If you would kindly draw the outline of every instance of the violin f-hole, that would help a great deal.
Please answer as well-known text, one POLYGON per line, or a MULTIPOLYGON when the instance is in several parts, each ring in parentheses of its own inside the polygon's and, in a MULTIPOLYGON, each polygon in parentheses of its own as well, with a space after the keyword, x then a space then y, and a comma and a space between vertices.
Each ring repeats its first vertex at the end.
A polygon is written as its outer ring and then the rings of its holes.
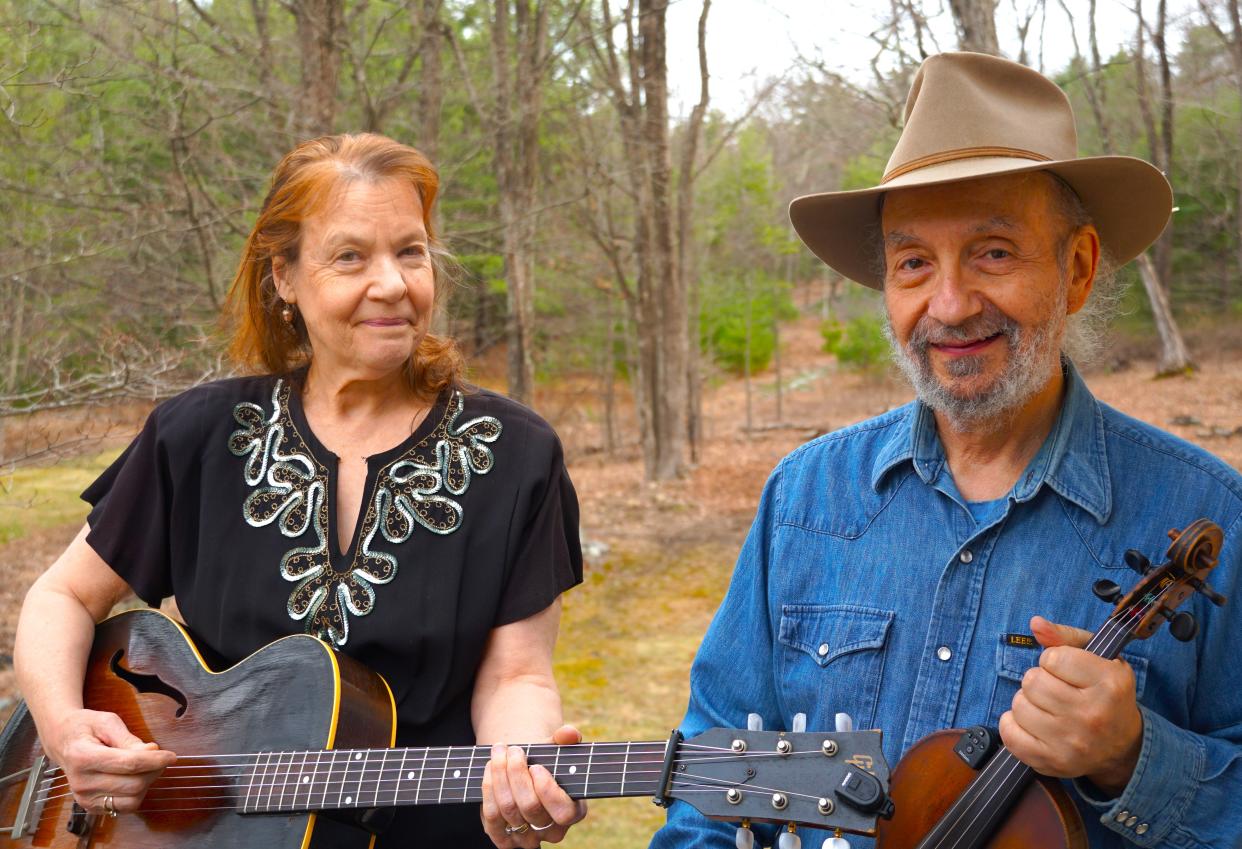
POLYGON ((165 682, 156 675, 136 672, 123 666, 121 660, 125 653, 123 649, 118 649, 109 660, 109 668, 117 677, 127 682, 139 692, 163 695, 177 702, 179 707, 174 715, 179 718, 184 714, 188 707, 188 700, 185 695, 165 682))

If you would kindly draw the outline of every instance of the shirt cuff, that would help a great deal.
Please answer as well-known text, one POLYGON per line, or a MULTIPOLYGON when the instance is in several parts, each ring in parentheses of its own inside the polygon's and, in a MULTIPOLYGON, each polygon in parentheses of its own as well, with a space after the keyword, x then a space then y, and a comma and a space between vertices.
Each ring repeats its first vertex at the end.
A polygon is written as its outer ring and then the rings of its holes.
POLYGON ((1178 727, 1139 704, 1143 720, 1143 739, 1138 761, 1129 782, 1119 796, 1112 799, 1102 798, 1102 792, 1085 778, 1074 779, 1073 784, 1080 797, 1090 806, 1099 812, 1102 825, 1140 847, 1173 846, 1198 847, 1198 842, 1190 839, 1179 827, 1190 805, 1204 770, 1206 753, 1195 735, 1178 727))

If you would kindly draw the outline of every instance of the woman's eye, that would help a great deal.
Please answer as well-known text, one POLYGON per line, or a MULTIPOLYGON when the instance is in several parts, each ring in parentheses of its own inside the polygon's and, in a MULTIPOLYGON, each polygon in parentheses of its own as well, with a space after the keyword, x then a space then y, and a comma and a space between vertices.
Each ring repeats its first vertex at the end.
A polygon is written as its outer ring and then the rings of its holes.
POLYGON ((922 267, 924 263, 923 260, 917 257, 911 257, 902 261, 899 265, 899 269, 910 271, 916 270, 922 267))
POLYGON ((351 251, 343 251, 336 256, 336 261, 341 262, 354 262, 361 258, 358 252, 350 250, 351 251))
POLYGON ((401 255, 406 256, 420 257, 426 254, 426 248, 422 245, 417 244, 415 245, 408 246, 401 251, 401 255))

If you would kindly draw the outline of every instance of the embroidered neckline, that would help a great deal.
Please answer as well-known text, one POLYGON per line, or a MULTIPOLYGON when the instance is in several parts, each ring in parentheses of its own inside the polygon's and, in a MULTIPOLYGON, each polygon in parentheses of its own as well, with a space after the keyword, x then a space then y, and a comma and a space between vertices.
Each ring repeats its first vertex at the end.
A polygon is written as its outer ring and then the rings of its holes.
POLYGON ((273 386, 270 414, 257 404, 242 401, 233 408, 233 417, 241 427, 229 436, 230 453, 244 459, 243 476, 251 491, 241 506, 243 519, 254 529, 275 525, 284 537, 295 541, 313 530, 312 544, 288 548, 280 562, 280 576, 295 585, 286 604, 289 617, 304 624, 304 630, 340 648, 349 639, 349 615, 366 616, 375 608, 375 588, 395 579, 399 564, 395 554, 375 548, 380 539, 397 546, 409 540, 417 526, 442 536, 460 529, 465 515, 458 499, 468 491, 474 475, 485 475, 494 468, 495 459, 490 446, 503 432, 499 419, 482 415, 457 424, 465 409, 464 394, 453 389, 440 420, 430 432, 377 471, 348 561, 334 567, 329 546, 328 468, 318 460, 290 413, 291 386, 282 378, 273 386))

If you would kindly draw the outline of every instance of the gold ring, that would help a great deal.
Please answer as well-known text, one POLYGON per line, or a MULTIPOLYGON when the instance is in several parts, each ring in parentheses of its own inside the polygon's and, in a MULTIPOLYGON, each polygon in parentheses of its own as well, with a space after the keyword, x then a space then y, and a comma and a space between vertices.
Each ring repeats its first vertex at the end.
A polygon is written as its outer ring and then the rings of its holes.
POLYGON ((508 835, 513 835, 522 834, 533 828, 530 824, 525 822, 518 826, 505 825, 504 831, 508 835))
POLYGON ((110 794, 104 797, 103 805, 104 810, 108 817, 113 818, 117 817, 117 812, 114 806, 114 797, 110 794))

